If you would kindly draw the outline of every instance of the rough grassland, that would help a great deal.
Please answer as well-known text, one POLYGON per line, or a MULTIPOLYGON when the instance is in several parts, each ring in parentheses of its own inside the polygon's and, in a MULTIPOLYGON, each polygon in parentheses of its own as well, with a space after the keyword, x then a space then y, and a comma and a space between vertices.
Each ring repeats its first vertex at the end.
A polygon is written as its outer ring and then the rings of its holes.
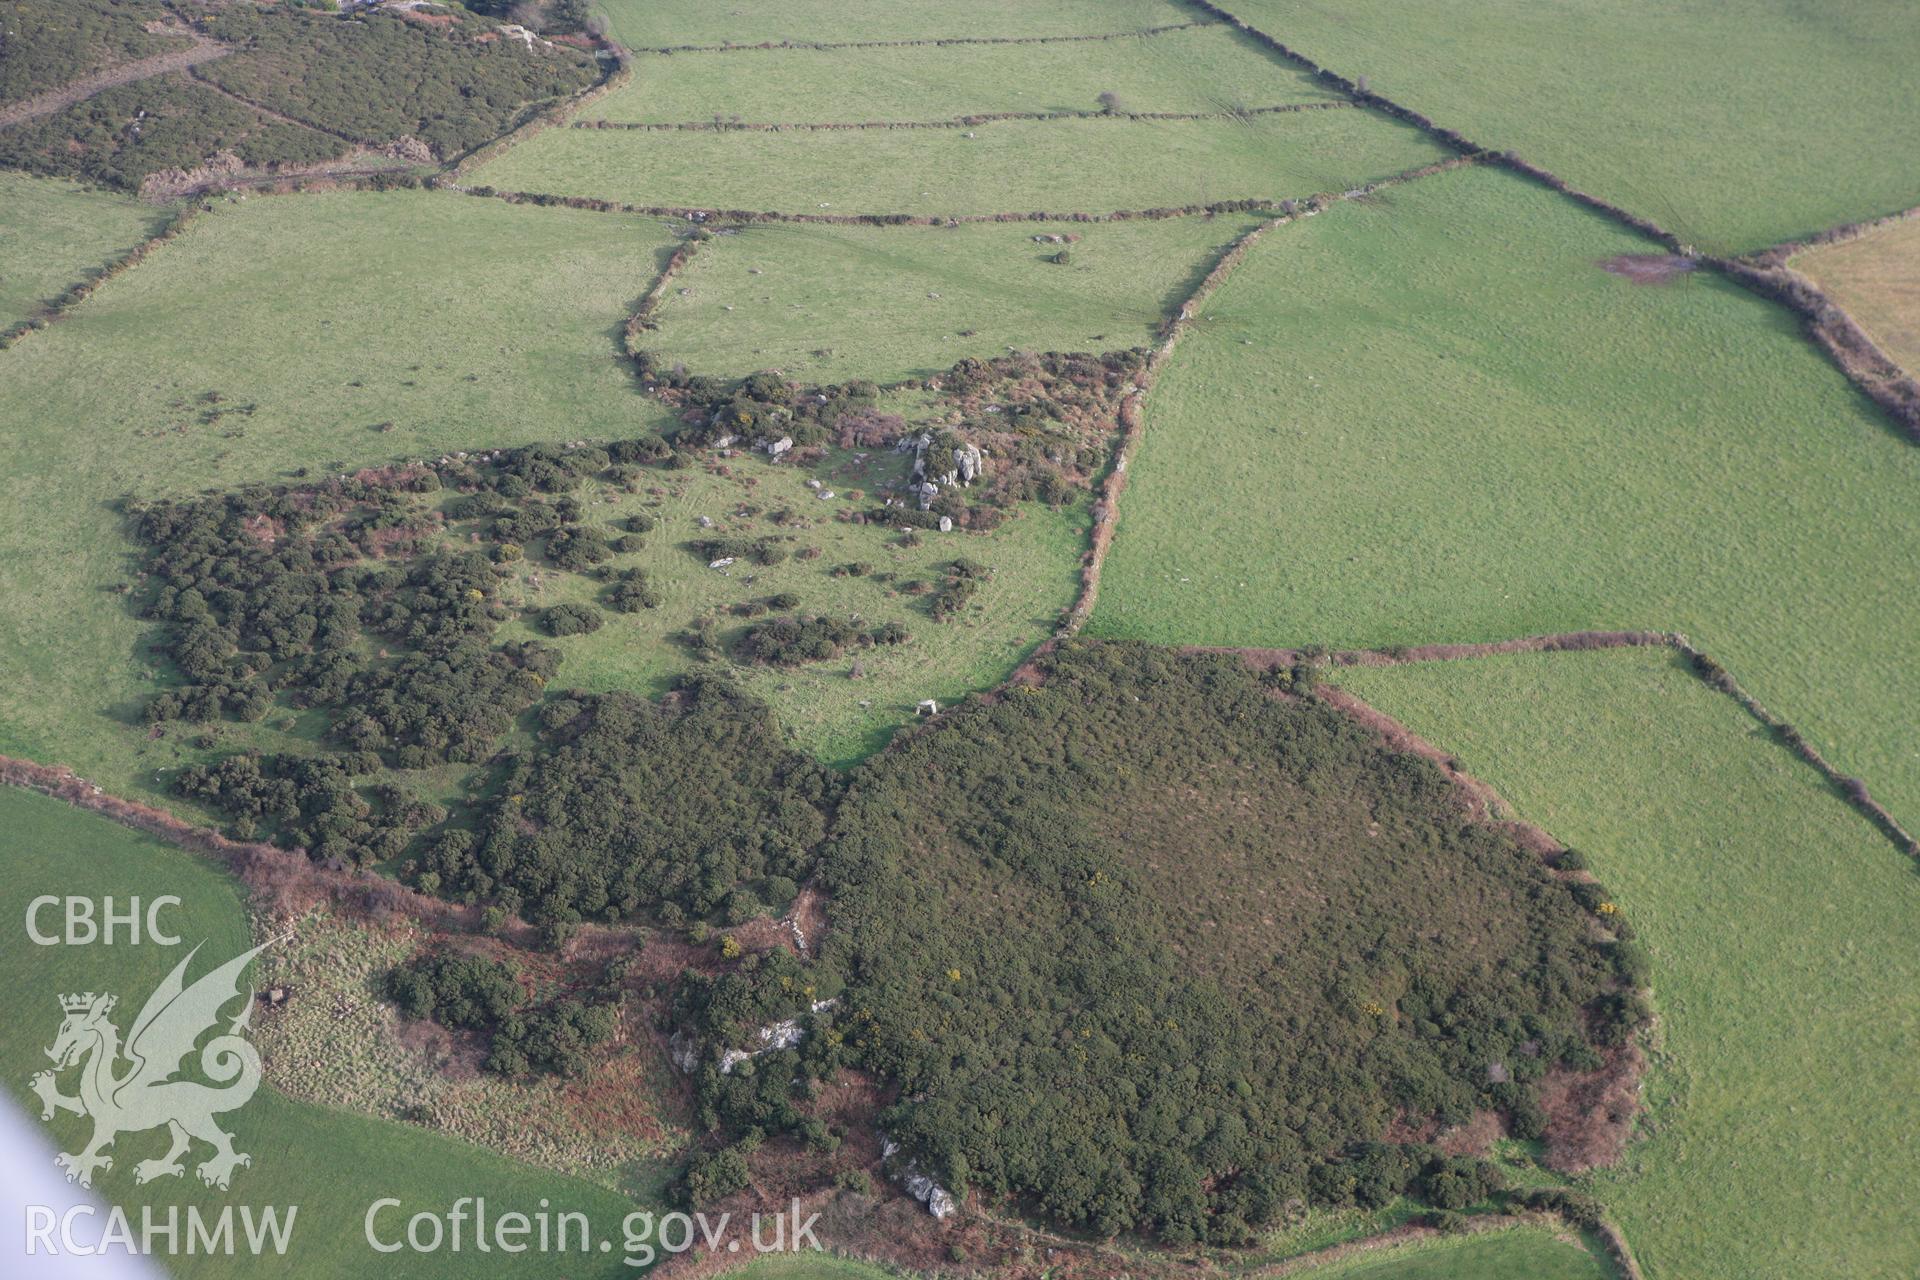
POLYGON ((1667 651, 1618 651, 1602 654, 1527 655, 1410 667, 1342 670, 1339 682, 1462 760, 1529 818, 1584 852, 1651 949, 1663 1038, 1649 1085, 1649 1136, 1596 1185, 1654 1280, 1744 1280, 1757 1276, 1909 1277, 1920 1246, 1910 1190, 1920 1183, 1920 1149, 1910 1139, 1920 1122, 1920 878, 1913 865, 1729 701, 1679 669, 1667 651))
POLYGON ((1331 100, 1336 93, 1229 25, 1176 30, 1152 38, 1043 44, 914 46, 909 48, 762 51, 752 55, 643 57, 635 61, 632 81, 585 112, 588 117, 622 121, 679 122, 738 116, 749 122, 846 122, 937 119, 989 112, 1094 111, 1101 92, 1117 93, 1123 110, 1141 112, 1220 112, 1240 106, 1331 100))
MULTIPOLYGON (((146 996, 193 945, 205 943, 189 979, 253 945, 234 882, 192 856, 46 798, 0 788, 0 865, 6 869, 0 899, 9 927, 0 932, 0 968, 8 976, 0 1006, 10 1032, 0 1047, 0 1072, 9 1091, 38 1124, 39 1102, 24 1088, 61 1024, 60 993, 112 990, 122 998, 114 1020, 125 1032, 146 996), (182 946, 36 946, 23 929, 27 902, 41 894, 151 898, 170 893, 183 901, 162 920, 183 938, 182 946)), ((401 1273, 364 1243, 362 1220, 371 1202, 386 1195, 403 1198, 406 1215, 426 1208, 441 1212, 460 1195, 486 1195, 492 1204, 533 1210, 541 1200, 589 1213, 599 1232, 617 1235, 630 1201, 586 1183, 533 1170, 424 1130, 301 1104, 265 1087, 245 1107, 221 1119, 254 1163, 237 1171, 230 1194, 204 1188, 193 1173, 136 1188, 134 1164, 163 1152, 167 1136, 159 1130, 122 1135, 113 1148, 114 1168, 96 1178, 95 1191, 129 1207, 153 1203, 162 1219, 169 1204, 215 1216, 225 1204, 299 1206, 288 1254, 273 1264, 273 1274, 299 1278, 401 1273)), ((488 1262, 489 1275, 628 1275, 613 1255, 527 1255, 488 1262)), ((233 1258, 181 1257, 168 1261, 170 1274, 190 1278, 260 1275, 261 1263, 244 1252, 233 1258)), ((405 1276, 471 1276, 470 1254, 405 1255, 405 1276)), ((61 1150, 74 1151, 90 1131, 90 1122, 64 1114, 44 1128, 61 1150)))
POLYGON ((707 244, 679 280, 690 295, 669 294, 648 345, 702 373, 736 376, 774 367, 797 379, 825 383, 864 378, 885 382, 937 373, 964 357, 991 358, 1013 348, 1041 351, 1111 350, 1150 345, 1162 320, 1184 300, 1221 251, 1255 223, 1252 217, 1225 216, 1101 224, 968 224, 955 228, 885 228, 764 225, 707 244), (1034 235, 1070 234, 1080 238, 1071 245, 1034 243, 1034 235), (1046 261, 1064 248, 1072 255, 1067 265, 1046 261))
POLYGON ((1441 158, 1442 152, 1412 128, 1355 109, 1262 116, 1243 121, 1012 121, 982 124, 973 129, 819 132, 648 132, 554 129, 538 135, 475 170, 470 180, 504 189, 588 196, 640 204, 850 214, 970 214, 1038 210, 1077 212, 1197 204, 1245 198, 1285 198, 1343 189, 1441 158))
POLYGON ((1790 316, 1704 274, 1650 288, 1598 270, 1598 260, 1646 246, 1551 193, 1495 171, 1470 169, 1422 180, 1275 232, 1216 296, 1156 386, 1093 623, 1095 634, 1214 644, 1365 646, 1492 639, 1595 627, 1682 630, 1910 822, 1920 816, 1920 755, 1910 729, 1920 705, 1920 641, 1901 603, 1920 592, 1920 458, 1801 336, 1790 316))
POLYGON ((0 330, 32 316, 41 304, 58 296, 70 285, 97 273, 100 268, 156 231, 163 218, 159 212, 125 197, 59 180, 37 178, 14 172, 0 172, 0 330))
POLYGON ((1345 1260, 1302 1272, 1314 1280, 1609 1280, 1614 1271, 1577 1240, 1545 1229, 1526 1227, 1473 1236, 1431 1238, 1377 1252, 1366 1251, 1345 1260))
POLYGON ((940 4, 927 0, 767 0, 750 5, 692 0, 602 0, 595 6, 608 17, 613 38, 630 47, 776 42, 812 42, 1080 35, 1130 31, 1197 20, 1194 11, 1171 0, 1053 0, 1042 6, 1015 0, 972 0, 964 5, 940 4))
MULTIPOLYGON (((992 534, 923 532, 918 547, 901 547, 898 533, 877 524, 859 526, 835 519, 836 512, 878 505, 846 500, 843 489, 865 482, 867 473, 852 454, 839 457, 842 466, 822 471, 838 498, 827 502, 805 485, 806 471, 736 458, 731 481, 693 471, 649 477, 666 491, 657 498, 627 496, 608 486, 590 485, 580 492, 594 522, 645 511, 660 523, 639 552, 618 554, 607 563, 616 570, 643 568, 661 605, 632 614, 603 611, 605 625, 594 634, 553 639, 524 618, 501 628, 500 640, 537 639, 565 655, 554 686, 592 691, 627 689, 653 695, 696 663, 676 638, 699 614, 719 613, 721 642, 730 645, 751 623, 722 611, 781 592, 799 596, 798 614, 858 617, 865 629, 896 620, 912 635, 906 644, 849 650, 843 658, 793 667, 727 667, 748 690, 769 704, 793 745, 834 763, 848 764, 873 752, 931 696, 943 703, 998 683, 1054 630, 1075 596, 1090 521, 1083 505, 1055 511, 1030 503, 992 534), (793 537, 787 548, 818 547, 820 556, 764 567, 741 563, 722 573, 687 548, 690 540, 723 535, 793 537), (956 556, 986 565, 993 575, 962 614, 943 624, 932 620, 922 599, 898 590, 911 580, 934 586, 956 556), (729 515, 745 502, 767 511, 790 509, 801 518, 783 525, 729 515), (832 571, 855 561, 872 565, 873 575, 835 576, 832 571), (701 514, 717 519, 713 532, 697 527, 701 514)), ((587 577, 530 566, 502 594, 507 601, 537 610, 565 602, 597 604, 605 588, 587 577)))
POLYGON ((1857 240, 1824 247, 1796 256, 1790 265, 1818 281, 1895 361, 1910 373, 1920 373, 1920 219, 1911 219, 1882 227, 1857 240))
POLYGON ((1648 0, 1586 0, 1582 4, 1495 0, 1436 5, 1416 0, 1367 0, 1335 6, 1301 0, 1227 0, 1224 7, 1342 75, 1368 77, 1372 89, 1492 148, 1515 150, 1569 180, 1714 251, 1748 250, 1920 203, 1920 169, 1913 164, 1912 140, 1920 126, 1920 9, 1902 0, 1858 0, 1842 5, 1773 0, 1681 5, 1648 0))
POLYGON ((323 471, 464 447, 639 434, 660 416, 615 358, 622 315, 654 279, 668 235, 651 222, 422 193, 259 198, 219 209, 48 329, 0 354, 0 433, 11 460, 0 476, 0 728, 0 751, 71 765, 113 789, 151 795, 155 769, 182 761, 181 748, 131 724, 151 691, 144 627, 112 588, 129 576, 129 546, 111 502, 129 491, 152 497, 277 478, 300 466, 323 471))

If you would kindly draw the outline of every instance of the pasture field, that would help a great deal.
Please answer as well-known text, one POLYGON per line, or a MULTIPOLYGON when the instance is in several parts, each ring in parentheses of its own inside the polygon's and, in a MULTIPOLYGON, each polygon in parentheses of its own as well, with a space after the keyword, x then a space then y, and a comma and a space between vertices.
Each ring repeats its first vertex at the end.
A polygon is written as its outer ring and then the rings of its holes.
POLYGON ((1864 0, 1836 7, 1789 0, 1741 0, 1709 5, 1675 5, 1652 0, 1543 4, 1528 0, 1480 0, 1437 6, 1414 0, 1380 0, 1333 6, 1302 0, 1226 0, 1223 7, 1327 67, 1490 148, 1512 151, 1712 252, 1747 251, 1920 203, 1920 173, 1910 161, 1912 133, 1920 119, 1920 10, 1902 0, 1864 0))
POLYGON ((1910 822, 1920 818, 1920 753, 1909 729, 1920 703, 1920 642, 1898 603, 1920 590, 1920 454, 1803 339, 1790 315, 1704 273, 1644 286, 1599 269, 1601 261, 1647 245, 1548 191, 1495 170, 1463 169, 1392 189, 1274 232, 1213 298, 1154 388, 1091 632, 1175 643, 1357 647, 1494 639, 1587 628, 1682 630, 1910 822))
POLYGON ((700 0, 598 0, 594 7, 607 18, 612 37, 629 48, 781 42, 884 41, 997 38, 1051 38, 1131 32, 1201 20, 1194 10, 1174 0, 1053 0, 1042 6, 1015 0, 977 0, 964 6, 935 4, 927 0, 772 0, 760 3, 704 3, 700 0))
MULTIPOLYGON (((735 459, 730 479, 693 471, 654 476, 657 498, 592 483, 580 493, 595 518, 616 520, 643 510, 660 522, 638 552, 618 554, 608 563, 616 569, 644 568, 662 603, 634 614, 603 611, 605 626, 592 634, 553 639, 525 616, 500 628, 499 640, 538 639, 565 655, 554 686, 600 692, 623 688, 655 696, 698 662, 676 638, 699 615, 718 615, 720 642, 729 646, 751 623, 727 614, 731 607, 785 592, 798 596, 801 615, 859 616, 863 628, 897 620, 912 636, 906 644, 849 650, 845 657, 793 667, 725 665, 737 681, 772 708, 793 745, 836 764, 850 764, 880 748, 925 697, 945 703, 998 683, 1054 631, 1075 596, 1090 523, 1084 503, 1055 510, 1030 502, 993 533, 923 532, 912 547, 884 525, 841 522, 835 512, 878 505, 875 501, 822 501, 799 468, 735 459), (743 562, 721 573, 687 545, 692 538, 790 536, 821 554, 763 567, 743 562), (956 556, 986 565, 992 575, 964 614, 936 623, 908 584, 936 585, 956 556), (780 523, 733 514, 749 503, 762 510, 792 509, 801 518, 780 523), (835 574, 853 562, 872 566, 859 576, 835 574), (696 525, 701 514, 718 522, 711 533, 696 525)), ((567 602, 596 605, 605 588, 588 577, 529 566, 502 595, 505 602, 536 610, 567 602)), ((862 483, 871 472, 848 453, 820 472, 834 488, 862 483)))
POLYGON ((1100 93, 1115 93, 1125 111, 1201 113, 1230 111, 1239 107, 1337 100, 1337 93, 1229 25, 1172 30, 1155 36, 1111 41, 1004 45, 944 45, 828 50, 778 49, 724 56, 642 56, 635 61, 629 83, 595 103, 584 115, 616 121, 683 122, 738 117, 748 122, 853 122, 938 119, 993 112, 1096 111, 1100 93))
POLYGON ((1466 770, 1492 784, 1519 813, 1582 852, 1633 922, 1652 956, 1659 1029, 1641 1133, 1620 1167, 1591 1179, 1651 1276, 1720 1280, 1814 1274, 1890 1280, 1910 1275, 1920 1244, 1908 1190, 1920 1182, 1920 1152, 1909 1139, 1920 1121, 1920 946, 1911 924, 1920 904, 1917 868, 1732 702, 1692 677, 1668 650, 1618 650, 1339 670, 1338 682, 1459 759, 1466 770))
MULTIPOLYGON (((188 980, 254 945, 237 883, 205 861, 48 798, 6 787, 0 790, 0 864, 7 871, 1 898, 10 927, 0 932, 0 961, 8 978, 0 1005, 12 1032, 0 1046, 0 1071, 12 1096, 38 1125, 39 1102, 25 1087, 60 1025, 60 993, 111 990, 122 1000, 113 1020, 125 1031, 148 994, 196 943, 204 945, 188 980), (22 927, 28 901, 43 894, 125 898, 176 895, 182 903, 161 917, 183 945, 36 946, 22 927)), ((254 1163, 236 1172, 231 1193, 206 1189, 189 1167, 184 1177, 135 1186, 134 1165, 165 1150, 164 1132, 123 1134, 113 1147, 114 1167, 96 1177, 95 1192, 130 1209, 137 1232, 139 1205, 194 1207, 212 1216, 225 1204, 299 1206, 286 1256, 272 1261, 273 1274, 294 1277, 354 1276, 380 1271, 421 1278, 472 1275, 471 1253, 404 1254, 403 1271, 365 1245, 362 1222, 370 1205, 383 1196, 400 1197, 407 1208, 380 1221, 404 1231, 405 1215, 428 1208, 441 1213, 461 1195, 486 1195, 491 1204, 533 1210, 546 1197, 554 1210, 578 1209, 618 1242, 621 1219, 636 1207, 627 1198, 584 1182, 535 1170, 419 1128, 339 1112, 287 1098, 269 1086, 221 1121, 254 1163)), ((566 1276, 633 1274, 612 1254, 495 1256, 488 1273, 566 1276)), ((243 1253, 233 1257, 180 1257, 168 1260, 168 1272, 185 1280, 260 1274, 263 1262, 243 1253)), ((75 1150, 91 1130, 87 1120, 64 1114, 46 1128, 61 1150, 75 1150)))
POLYGON ((739 1280, 895 1280, 901 1273, 869 1262, 826 1254, 810 1253, 764 1258, 732 1273, 739 1280))
POLYGON ((0 477, 0 670, 0 752, 70 765, 119 793, 152 796, 156 770, 193 757, 181 741, 148 738, 137 715, 154 688, 143 625, 115 587, 129 578, 131 546, 113 504, 125 494, 156 497, 281 478, 302 467, 321 474, 389 459, 520 442, 637 435, 660 422, 661 410, 639 392, 617 355, 622 316, 656 276, 671 238, 659 223, 426 193, 338 194, 256 198, 221 207, 43 332, 0 354, 0 418, 11 461, 0 477))
POLYGON ((690 295, 670 291, 645 345, 697 372, 733 377, 774 368, 797 380, 827 384, 867 378, 884 383, 936 374, 964 357, 991 358, 1014 348, 1037 351, 1104 351, 1152 345, 1161 322, 1187 297, 1221 252, 1258 221, 1254 216, 1225 215, 1096 224, 983 223, 949 228, 878 228, 768 224, 749 227, 706 244, 677 280, 690 295), (1073 235, 1072 244, 1035 243, 1036 236, 1073 235), (1071 259, 1063 265, 1047 260, 1064 249, 1071 259))
POLYGON ((37 178, 11 171, 0 171, 0 331, 27 318, 71 285, 97 274, 99 269, 159 230, 165 220, 162 212, 125 197, 62 180, 37 178))
POLYGON ((1855 240, 1817 248, 1795 256, 1789 264, 1815 280, 1838 302, 1890 357, 1910 373, 1920 374, 1920 219, 1909 219, 1881 227, 1855 240))
POLYGON ((1612 1266, 1571 1236, 1541 1228, 1517 1227, 1488 1233, 1423 1239, 1410 1244, 1369 1251, 1301 1273, 1317 1280, 1611 1280, 1615 1273, 1612 1266))
POLYGON ((645 205, 852 214, 983 214, 1013 211, 1088 212, 1212 203, 1247 198, 1289 198, 1345 189, 1443 158, 1444 152, 1417 131, 1367 111, 1327 110, 1220 120, 1177 121, 1085 120, 989 122, 967 129, 800 132, 652 132, 555 129, 539 134, 471 172, 470 181, 503 189, 586 196, 645 205))

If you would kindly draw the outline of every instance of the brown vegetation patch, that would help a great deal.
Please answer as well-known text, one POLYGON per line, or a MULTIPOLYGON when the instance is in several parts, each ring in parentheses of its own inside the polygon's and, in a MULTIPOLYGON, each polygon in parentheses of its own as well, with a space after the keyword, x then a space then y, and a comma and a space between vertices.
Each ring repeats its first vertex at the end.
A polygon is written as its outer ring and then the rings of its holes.
POLYGON ((243 519, 242 526, 243 532, 250 538, 261 545, 271 547, 285 533, 284 522, 264 513, 255 513, 243 519))
POLYGON ((1621 254, 1603 260, 1600 264, 1602 270, 1640 284, 1662 284, 1698 268, 1697 260, 1685 256, 1666 254, 1621 254))
POLYGON ((1540 1102, 1547 1119, 1545 1134, 1545 1163, 1557 1171, 1573 1175, 1617 1163, 1625 1150, 1641 1100, 1641 1078, 1647 1064, 1637 1045, 1629 1044, 1609 1052, 1601 1068, 1581 1074, 1559 1070, 1548 1072, 1539 1085, 1540 1102))

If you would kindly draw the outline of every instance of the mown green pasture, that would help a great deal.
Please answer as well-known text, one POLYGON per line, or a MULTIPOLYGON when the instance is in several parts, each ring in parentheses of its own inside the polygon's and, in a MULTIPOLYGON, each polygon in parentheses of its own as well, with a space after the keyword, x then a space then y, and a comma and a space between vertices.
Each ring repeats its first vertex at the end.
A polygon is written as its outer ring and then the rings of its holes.
POLYGON ((162 212, 128 198, 63 180, 37 178, 14 172, 0 172, 0 330, 27 318, 69 286, 96 275, 102 267, 156 232, 164 220, 162 212))
POLYGON ((1337 681, 1447 751, 1501 792, 1517 812, 1583 852, 1651 950, 1660 1027, 1641 1132, 1622 1166, 1592 1180, 1651 1276, 1735 1280, 1757 1276, 1824 1275, 1891 1279, 1910 1275, 1920 1244, 1908 1189, 1920 1183, 1920 1152, 1909 1139, 1920 1122, 1920 942, 1912 926, 1920 901, 1917 868, 1730 701, 1682 670, 1668 650, 1516 656, 1404 667, 1341 669, 1337 681))
POLYGON ((1795 256, 1790 265, 1816 280, 1861 325, 1884 351, 1911 373, 1920 372, 1920 219, 1910 219, 1881 227, 1858 239, 1816 249, 1795 256))
POLYGON ((964 6, 936 4, 923 0, 772 0, 750 6, 704 3, 700 0, 598 0, 595 6, 608 20, 612 37, 630 48, 737 43, 931 40, 961 38, 1053 37, 1128 32, 1198 20, 1195 12, 1174 0, 1057 0, 1042 6, 1015 0, 977 0, 964 6))
MULTIPOLYGON (((127 1207, 139 1232, 139 1206, 152 1205, 162 1220, 169 1205, 217 1216, 223 1205, 299 1206, 285 1258, 180 1256, 166 1260, 166 1270, 182 1278, 255 1276, 340 1277, 383 1274, 429 1277, 473 1275, 473 1253, 377 1255, 365 1242, 363 1222, 370 1204, 385 1196, 399 1197, 406 1206, 379 1219, 383 1240, 405 1230, 405 1217, 422 1209, 442 1213, 461 1196, 486 1196, 493 1212, 577 1210, 588 1214, 597 1236, 615 1240, 612 1254, 489 1255, 488 1274, 567 1276, 633 1274, 620 1263, 621 1220, 636 1207, 626 1198, 581 1181, 529 1168, 422 1129, 293 1101, 269 1086, 220 1121, 254 1162, 236 1171, 228 1193, 203 1187, 190 1164, 184 1177, 135 1186, 135 1164, 166 1150, 164 1130, 121 1134, 111 1149, 115 1165, 95 1178, 95 1193, 127 1207)), ((41 1051, 53 1042, 63 1016, 57 998, 65 992, 111 991, 121 998, 113 1020, 126 1033, 145 998, 195 944, 203 948, 189 969, 189 980, 254 945, 237 884, 203 860, 47 798, 8 788, 0 789, 0 865, 5 867, 0 957, 5 994, 0 1001, 10 1033, 0 1045, 0 1065, 9 1093, 39 1124, 40 1105, 25 1083, 48 1063, 41 1051), (23 928, 28 902, 42 894, 100 899, 112 894, 119 910, 136 894, 144 903, 167 893, 182 899, 179 908, 165 908, 160 922, 182 938, 182 945, 38 946, 23 928)), ((76 1151, 92 1130, 89 1121, 62 1113, 43 1128, 61 1151, 76 1151)), ((57 930, 58 909, 41 913, 42 930, 57 930)), ((189 1162, 205 1159, 207 1149, 196 1145, 189 1162)), ((75 1077, 69 1072, 59 1083, 71 1094, 75 1077)))
POLYGON ((1920 454, 1802 337, 1792 316, 1702 272, 1649 287, 1600 270, 1600 260, 1648 246, 1550 192, 1496 171, 1469 168, 1412 183, 1274 232, 1210 302, 1154 389, 1092 627, 1096 634, 1181 643, 1361 646, 1470 641, 1597 627, 1682 630, 1910 821, 1920 820, 1920 757, 1910 728, 1920 704, 1920 641, 1900 603, 1920 590, 1920 454))
POLYGON ((1199 204, 1249 198, 1286 198, 1342 190, 1441 158, 1443 152, 1412 128, 1357 110, 1325 110, 1227 120, 1143 121, 1108 119, 991 122, 964 129, 767 132, 608 131, 564 128, 540 133, 473 171, 470 181, 503 189, 586 196, 646 205, 851 214, 979 214, 1015 211, 1088 212, 1199 204))
POLYGON ((1121 110, 1141 112, 1222 112, 1248 106, 1333 100, 1334 92, 1231 26, 1213 25, 1124 40, 1005 45, 934 45, 884 48, 758 50, 730 55, 642 56, 634 61, 631 81, 585 111, 585 118, 651 122, 709 121, 718 116, 754 122, 851 122, 940 119, 992 112, 1097 111, 1100 93, 1117 94, 1121 110))
POLYGON ((1509 149, 1713 252, 1744 251, 1920 203, 1920 172, 1911 162, 1911 139, 1920 124, 1920 10, 1902 0, 1862 0, 1844 5, 1809 5, 1796 0, 1741 0, 1709 5, 1676 5, 1650 0, 1591 0, 1579 4, 1500 0, 1434 5, 1415 0, 1379 0, 1332 6, 1301 0, 1226 0, 1225 8, 1328 67, 1493 149, 1509 149))
POLYGON ((155 771, 193 756, 181 741, 148 738, 137 715, 156 687, 148 633, 116 586, 130 580, 130 546, 114 504, 125 494, 156 497, 284 477, 301 467, 318 474, 458 448, 635 435, 660 423, 661 411, 639 391, 617 356, 623 314, 656 277, 670 236, 659 223, 443 195, 396 193, 257 198, 221 207, 50 327, 0 354, 0 434, 12 459, 0 477, 0 671, 0 752, 69 764, 115 790, 153 795, 155 771))
POLYGON ((937 373, 964 357, 991 358, 1013 348, 1038 351, 1103 351, 1151 345, 1161 322, 1183 302, 1222 251, 1256 222, 1253 216, 1224 216, 1091 224, 984 223, 950 228, 757 225, 706 244, 677 281, 689 294, 669 293, 646 345, 698 372, 736 377, 771 367, 801 381, 832 383, 861 378, 887 382, 937 373), (1036 243, 1035 236, 1075 236, 1071 244, 1036 243), (1064 249, 1071 259, 1063 264, 1048 260, 1064 249))
POLYGON ((1544 1229, 1527 1227, 1463 1236, 1441 1236, 1359 1254, 1300 1273, 1315 1280, 1610 1280, 1615 1270, 1576 1238, 1544 1229))

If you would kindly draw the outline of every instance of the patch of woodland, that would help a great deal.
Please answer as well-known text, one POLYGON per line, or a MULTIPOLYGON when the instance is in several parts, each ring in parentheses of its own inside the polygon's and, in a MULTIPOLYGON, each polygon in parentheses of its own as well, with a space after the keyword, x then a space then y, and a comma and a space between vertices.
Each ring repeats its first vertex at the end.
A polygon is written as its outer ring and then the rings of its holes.
POLYGON ((187 174, 210 167, 225 170, 299 168, 338 158, 352 148, 350 142, 302 124, 276 119, 179 71, 109 88, 61 110, 0 130, 0 166, 131 190, 156 173, 187 174))
POLYGON ((182 38, 156 30, 172 16, 162 0, 64 0, 57 6, 37 0, 0 0, 0 103, 10 103, 52 90, 110 65, 132 61, 185 46, 182 38))
MULTIPOLYGON (((614 547, 632 548, 654 524, 645 512, 627 516, 613 538, 588 521, 575 491, 588 477, 636 489, 674 454, 655 436, 597 446, 528 446, 293 485, 265 486, 140 506, 130 516, 142 553, 138 607, 160 627, 156 649, 178 677, 145 711, 153 729, 318 713, 320 742, 298 753, 241 752, 179 772, 174 789, 226 815, 235 837, 266 840, 338 867, 394 862, 424 891, 495 906, 543 925, 646 916, 680 924, 712 914, 768 875, 806 879, 836 784, 816 765, 784 747, 767 709, 714 680, 691 681, 664 701, 565 693, 553 685, 562 652, 539 642, 498 640, 498 627, 519 613, 501 599, 502 584, 529 560, 601 578, 606 606, 629 611, 658 603, 645 571, 601 564, 614 547), (477 789, 449 809, 413 798, 408 773, 447 765, 484 766, 477 789)), ((548 635, 578 635, 602 625, 595 605, 569 602, 534 615, 548 635)), ((905 639, 874 631, 871 644, 905 639)))
POLYGON ((1543 1082, 1598 1070, 1645 1020, 1640 954, 1602 888, 1551 866, 1498 828, 1473 820, 1444 775, 1311 697, 1284 697, 1231 657, 1081 642, 1043 659, 1039 681, 950 711, 854 773, 821 862, 832 914, 822 965, 847 987, 830 1020, 848 1060, 891 1080, 900 1099, 881 1120, 916 1165, 949 1189, 1010 1198, 1052 1220, 1101 1233, 1139 1232, 1170 1242, 1242 1243, 1298 1205, 1377 1207, 1406 1194, 1451 1211, 1497 1193, 1498 1173, 1475 1159, 1380 1140, 1399 1116, 1455 1125, 1492 1111, 1517 1138, 1544 1134, 1543 1082))
POLYGON ((911 496, 912 477, 904 472, 881 507, 863 513, 863 519, 933 528, 943 516, 961 527, 992 528, 1012 504, 1026 499, 1057 505, 1090 488, 1110 462, 1124 401, 1145 376, 1148 352, 1139 348, 1102 353, 1018 353, 986 360, 964 359, 939 375, 899 386, 932 393, 932 406, 913 422, 881 408, 882 387, 868 380, 825 386, 792 382, 769 370, 734 381, 696 374, 643 348, 631 355, 645 389, 679 411, 682 425, 673 435, 676 445, 772 449, 785 440, 792 448, 892 449, 927 459, 926 474, 946 481, 924 509, 911 496), (969 483, 949 478, 955 449, 978 448, 985 464, 981 475, 969 483))
POLYGON ((542 1073, 576 1078, 588 1068, 592 1049, 612 1038, 626 965, 617 957, 591 989, 539 999, 529 998, 517 968, 504 960, 441 947, 411 958, 385 973, 382 993, 405 1017, 433 1022, 476 1039, 484 1050, 482 1068, 514 1079, 542 1073))
POLYGON ((447 6, 444 21, 422 22, 402 12, 375 10, 351 20, 295 7, 234 4, 217 11, 206 25, 208 33, 238 50, 232 55, 203 65, 196 73, 213 84, 272 111, 375 147, 414 139, 436 158, 451 160, 510 130, 530 106, 579 92, 601 78, 594 57, 576 48, 539 39, 525 41, 502 37, 496 20, 447 6))

